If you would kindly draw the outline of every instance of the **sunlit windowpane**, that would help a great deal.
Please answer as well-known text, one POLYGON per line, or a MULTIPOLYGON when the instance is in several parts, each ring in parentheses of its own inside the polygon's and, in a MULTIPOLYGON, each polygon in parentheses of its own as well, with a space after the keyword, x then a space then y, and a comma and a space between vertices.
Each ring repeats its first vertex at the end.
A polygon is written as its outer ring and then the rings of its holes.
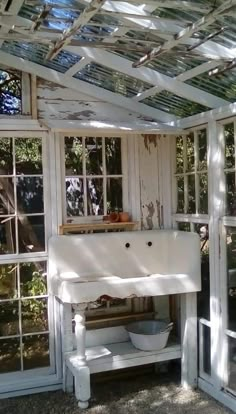
POLYGON ((19 371, 21 368, 20 347, 20 339, 18 338, 10 338, 6 339, 0 339, 0 374, 6 373, 9 372, 19 371))
POLYGON ((196 212, 196 207, 195 190, 195 175, 193 174, 188 176, 188 213, 191 214, 195 214, 196 212))
POLYGON ((228 329, 236 331, 236 228, 232 228, 228 227, 227 230, 227 237, 226 241, 227 251, 227 268, 228 284, 227 288, 228 296, 228 329))
POLYGON ((225 147, 225 168, 234 168, 235 166, 235 152, 234 133, 234 123, 231 123, 224 126, 225 147))
POLYGON ((40 262, 29 262, 21 263, 19 267, 20 269, 20 293, 22 297, 45 295, 47 294, 47 279, 46 266, 46 262, 40 262))
POLYGON ((25 216, 21 215, 23 216, 18 216, 18 237, 19 253, 25 253, 45 251, 45 229, 44 216, 38 215, 40 216, 25 216))
POLYGON ((67 216, 83 216, 84 214, 84 196, 83 179, 79 178, 66 178, 65 182, 66 186, 66 198, 67 216))
POLYGON ((14 214, 15 212, 15 201, 14 186, 14 182, 12 178, 4 178, 0 177, 0 215, 7 215, 14 214))
POLYGON ((0 139, 0 175, 6 175, 13 174, 13 145, 12 138, 8 138, 2 137, 0 139))
POLYGON ((194 145, 194 135, 192 131, 186 138, 186 148, 187 166, 187 171, 193 171, 195 166, 195 162, 194 145))
POLYGON ((198 170, 206 170, 207 168, 207 129, 197 130, 198 142, 198 170))
POLYGON ((47 299, 46 298, 42 299, 30 299, 22 300, 21 304, 22 326, 22 330, 24 334, 28 333, 37 332, 48 330, 47 304, 47 299))
POLYGON ((103 215, 104 213, 104 209, 103 188, 103 179, 98 178, 100 179, 87 179, 87 199, 88 215, 103 215))
POLYGON ((180 222, 177 223, 178 227, 178 230, 183 231, 188 231, 189 233, 190 229, 190 223, 180 222))
POLYGON ((176 173, 183 173, 184 171, 184 143, 183 138, 184 137, 180 136, 176 138, 176 173))
POLYGON ((42 335, 35 335, 27 336, 23 337, 23 364, 24 370, 33 369, 35 368, 46 367, 50 365, 49 352, 49 336, 46 334, 42 335))
POLYGON ((122 178, 108 178, 107 181, 107 210, 108 212, 115 211, 121 211, 122 209, 123 202, 122 201, 122 178))
POLYGON ((43 177, 17 177, 17 201, 18 211, 22 214, 43 213, 44 209, 43 192, 43 177))
POLYGON ((208 212, 208 179, 207 174, 200 174, 199 177, 199 213, 203 214, 207 214, 208 212))
POLYGON ((185 202, 184 195, 184 177, 180 176, 182 177, 177 177, 177 213, 183 213, 184 211, 184 206, 185 202))
POLYGON ((3 217, 1 218, 0 219, 0 255, 5 254, 15 253, 16 251, 16 247, 15 218, 13 217, 3 217))
POLYGON ((15 138, 15 152, 16 170, 16 174, 29 174, 27 175, 36 174, 42 174, 42 139, 38 138, 15 138))
POLYGON ((19 334, 19 305, 18 301, 14 301, 10 302, 4 302, 0 303, 0 337, 2 336, 6 336, 15 335, 19 334))
POLYGON ((197 294, 198 312, 198 317, 204 318, 208 320, 210 319, 210 271, 209 252, 210 254, 209 246, 210 248, 209 241, 209 233, 207 224, 195 224, 194 231, 199 234, 199 244, 201 255, 201 276, 202 290, 197 294))
POLYGON ((235 180, 235 172, 228 172, 225 174, 226 180, 226 214, 233 216, 235 216, 236 214, 236 199, 235 194, 236 196, 235 189, 236 191, 235 180))
POLYGON ((65 165, 66 175, 82 175, 83 171, 83 151, 82 138, 80 137, 65 137, 64 145, 65 153, 65 165))
POLYGON ((86 170, 86 175, 101 175, 103 174, 103 170, 102 149, 102 138, 96 138, 90 137, 85 139, 85 148, 86 170))
POLYGON ((105 140, 105 144, 106 164, 106 171, 107 175, 117 174, 117 175, 122 173, 121 156, 121 138, 106 138, 105 140))
POLYGON ((2 264, 4 265, 0 265, 0 300, 3 299, 12 299, 17 297, 18 284, 17 275, 17 265, 15 264, 2 264))

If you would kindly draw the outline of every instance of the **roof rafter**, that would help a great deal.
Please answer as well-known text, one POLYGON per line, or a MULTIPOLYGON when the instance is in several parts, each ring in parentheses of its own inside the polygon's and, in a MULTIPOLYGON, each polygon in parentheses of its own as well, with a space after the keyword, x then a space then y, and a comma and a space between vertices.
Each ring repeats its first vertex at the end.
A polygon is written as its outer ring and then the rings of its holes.
POLYGON ((228 104, 229 102, 220 98, 179 81, 146 67, 136 69, 132 68, 132 62, 117 55, 108 52, 104 50, 98 50, 91 48, 87 48, 75 47, 67 46, 66 50, 70 51, 84 57, 89 58, 93 61, 101 65, 106 66, 114 70, 122 72, 129 76, 133 77, 160 87, 177 95, 189 100, 211 108, 216 108, 216 107, 228 104))
POLYGON ((218 7, 189 26, 187 28, 183 29, 174 35, 173 38, 167 41, 162 45, 157 48, 153 49, 144 56, 139 59, 138 61, 133 63, 133 67, 137 68, 152 60, 160 55, 169 51, 181 43, 181 40, 190 38, 194 33, 200 30, 204 29, 214 22, 217 18, 225 13, 227 13, 230 9, 236 5, 236 0, 228 0, 218 7))
POLYGON ((27 60, 12 55, 2 51, 0 51, 0 60, 10 67, 26 72, 30 73, 47 80, 61 85, 96 98, 126 109, 132 112, 140 114, 150 119, 154 119, 163 122, 170 122, 177 119, 174 115, 168 114, 164 112, 150 107, 141 103, 132 101, 133 100, 116 93, 105 90, 102 88, 95 86, 83 81, 69 77, 52 69, 47 68, 27 60))

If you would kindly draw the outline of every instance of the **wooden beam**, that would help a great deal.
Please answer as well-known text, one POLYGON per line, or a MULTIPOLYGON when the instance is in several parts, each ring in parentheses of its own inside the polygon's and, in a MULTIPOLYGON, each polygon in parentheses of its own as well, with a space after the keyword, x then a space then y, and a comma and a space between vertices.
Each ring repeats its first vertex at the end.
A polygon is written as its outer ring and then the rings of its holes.
POLYGON ((97 12, 102 6, 105 2, 105 0, 92 0, 91 2, 74 22, 72 25, 72 27, 65 31, 60 40, 58 40, 52 50, 51 49, 45 58, 50 60, 54 58, 60 52, 63 47, 69 43, 73 37, 97 12))
POLYGON ((66 75, 27 60, 14 56, 0 50, 0 60, 10 67, 23 71, 27 71, 27 72, 47 80, 79 92, 96 98, 122 108, 126 108, 128 111, 140 114, 149 119, 154 119, 163 122, 169 122, 177 119, 175 116, 140 103, 134 102, 129 98, 127 98, 119 94, 108 91, 102 88, 77 79, 68 77, 66 75))
POLYGON ((229 102, 197 88, 174 79, 149 68, 144 67, 137 69, 132 68, 132 62, 131 62, 124 58, 109 52, 102 50, 83 48, 78 48, 67 46, 66 50, 72 51, 77 54, 91 59, 92 61, 108 67, 114 70, 119 71, 127 75, 160 87, 175 94, 191 101, 199 103, 207 107, 214 108, 228 104, 229 102))
POLYGON ((163 44, 163 45, 153 49, 144 56, 139 59, 138 61, 133 63, 133 67, 137 68, 149 62, 164 53, 171 50, 178 45, 184 39, 190 38, 194 33, 200 30, 204 29, 210 25, 215 22, 215 21, 219 16, 223 15, 233 8, 236 4, 236 0, 228 0, 222 4, 217 8, 210 13, 203 17, 198 20, 186 28, 180 31, 173 36, 174 37, 163 44))
POLYGON ((38 118, 37 101, 37 78, 35 75, 31 74, 31 113, 32 119, 36 119, 38 118))

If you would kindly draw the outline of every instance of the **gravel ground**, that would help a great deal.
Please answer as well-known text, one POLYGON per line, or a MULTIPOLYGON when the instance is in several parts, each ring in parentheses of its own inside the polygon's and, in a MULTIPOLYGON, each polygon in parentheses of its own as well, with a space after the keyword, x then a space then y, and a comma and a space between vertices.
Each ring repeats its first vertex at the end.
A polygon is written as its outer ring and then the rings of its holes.
POLYGON ((175 373, 170 376, 166 374, 159 374, 149 373, 144 375, 128 378, 99 382, 92 384, 93 393, 89 410, 82 410, 77 407, 77 403, 73 395, 67 395, 60 391, 40 394, 3 400, 0 400, 0 414, 97 414, 203 414, 228 414, 232 412, 216 402, 207 395, 200 391, 184 391, 180 386, 179 381, 175 373))

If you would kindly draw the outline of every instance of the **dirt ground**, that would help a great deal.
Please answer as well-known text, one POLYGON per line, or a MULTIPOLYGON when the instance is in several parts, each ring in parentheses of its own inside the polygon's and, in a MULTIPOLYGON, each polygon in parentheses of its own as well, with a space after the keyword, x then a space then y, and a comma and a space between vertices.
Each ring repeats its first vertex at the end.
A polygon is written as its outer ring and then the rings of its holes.
POLYGON ((0 414, 105 414, 228 414, 233 412, 227 409, 204 393, 200 391, 186 391, 181 388, 179 374, 175 369, 171 373, 154 373, 153 370, 140 375, 140 372, 124 378, 117 376, 117 378, 102 380, 98 378, 92 381, 92 397, 90 403, 90 408, 86 410, 82 410, 78 408, 77 403, 73 395, 68 395, 60 391, 37 394, 29 396, 0 400, 0 414))

